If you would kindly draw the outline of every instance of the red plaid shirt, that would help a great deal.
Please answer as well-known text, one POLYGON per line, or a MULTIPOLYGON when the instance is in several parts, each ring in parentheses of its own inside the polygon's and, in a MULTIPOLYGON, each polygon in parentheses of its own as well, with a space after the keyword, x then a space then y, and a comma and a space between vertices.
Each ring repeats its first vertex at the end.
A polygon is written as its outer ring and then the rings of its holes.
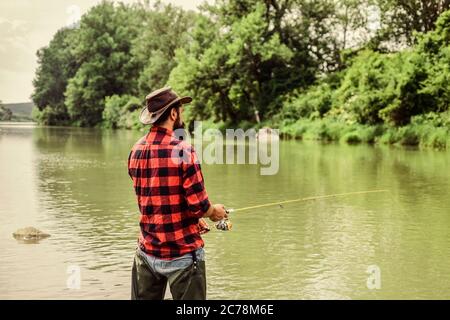
POLYGON ((133 183, 140 211, 140 229, 139 246, 145 253, 164 259, 171 259, 193 251, 204 245, 198 224, 200 218, 209 210, 210 204, 205 188, 200 166, 195 152, 191 145, 175 137, 171 131, 161 127, 152 127, 148 134, 140 139, 133 147, 128 159, 128 171, 133 183))

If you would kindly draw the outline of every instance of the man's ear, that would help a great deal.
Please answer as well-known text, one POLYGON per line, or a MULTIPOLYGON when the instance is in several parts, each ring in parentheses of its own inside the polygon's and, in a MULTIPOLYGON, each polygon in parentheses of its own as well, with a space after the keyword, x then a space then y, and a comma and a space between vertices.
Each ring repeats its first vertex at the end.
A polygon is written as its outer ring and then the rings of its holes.
POLYGON ((175 121, 177 118, 178 114, 176 108, 172 108, 171 111, 170 116, 172 121, 175 121))

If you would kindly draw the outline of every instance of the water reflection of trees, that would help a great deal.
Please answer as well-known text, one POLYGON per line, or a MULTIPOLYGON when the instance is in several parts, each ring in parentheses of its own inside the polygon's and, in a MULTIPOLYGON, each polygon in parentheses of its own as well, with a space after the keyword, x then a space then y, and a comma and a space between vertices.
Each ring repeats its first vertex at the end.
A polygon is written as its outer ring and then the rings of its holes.
POLYGON ((65 248, 84 257, 91 254, 93 260, 89 267, 94 268, 112 268, 118 265, 128 269, 130 261, 122 259, 131 255, 137 235, 138 212, 127 171, 126 162, 129 150, 133 144, 142 133, 129 131, 107 131, 79 128, 38 128, 34 136, 34 142, 39 154, 36 166, 39 180, 38 188, 43 204, 58 226, 57 236, 64 244, 65 248), (98 259, 99 256, 107 259, 98 259))

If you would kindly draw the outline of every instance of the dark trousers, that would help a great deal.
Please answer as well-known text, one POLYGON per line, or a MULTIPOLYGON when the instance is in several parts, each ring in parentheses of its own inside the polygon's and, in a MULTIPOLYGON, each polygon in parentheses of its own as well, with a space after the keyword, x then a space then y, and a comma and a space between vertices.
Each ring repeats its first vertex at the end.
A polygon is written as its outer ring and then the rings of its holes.
POLYGON ((171 293, 174 300, 206 300, 206 282, 205 261, 198 260, 194 251, 190 256, 184 257, 176 261, 165 261, 152 257, 146 257, 144 253, 138 249, 136 252, 132 269, 132 277, 131 300, 163 300, 168 282, 171 293))

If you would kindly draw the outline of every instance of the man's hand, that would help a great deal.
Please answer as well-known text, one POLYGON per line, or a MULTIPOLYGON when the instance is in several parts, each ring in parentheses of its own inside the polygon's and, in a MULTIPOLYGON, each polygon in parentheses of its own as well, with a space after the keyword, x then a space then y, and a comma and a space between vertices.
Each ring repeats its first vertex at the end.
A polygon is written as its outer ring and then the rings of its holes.
POLYGON ((205 220, 206 219, 200 218, 199 221, 198 225, 199 227, 199 233, 202 235, 208 233, 210 230, 210 228, 208 224, 205 220))
POLYGON ((209 219, 215 222, 222 220, 223 218, 227 218, 228 216, 225 210, 225 208, 223 204, 215 204, 214 206, 213 204, 205 215, 205 217, 209 217, 209 219))

